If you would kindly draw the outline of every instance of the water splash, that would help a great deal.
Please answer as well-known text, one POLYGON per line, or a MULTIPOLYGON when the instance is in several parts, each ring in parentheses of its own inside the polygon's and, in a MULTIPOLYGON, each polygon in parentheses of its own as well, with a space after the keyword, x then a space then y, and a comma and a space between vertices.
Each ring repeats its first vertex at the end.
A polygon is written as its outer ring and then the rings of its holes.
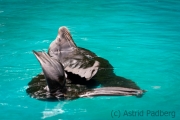
POLYGON ((55 107, 51 109, 49 108, 47 108, 47 105, 44 111, 42 112, 43 116, 41 118, 43 119, 51 117, 56 116, 65 112, 62 108, 63 108, 63 107, 66 103, 61 104, 63 103, 58 103, 55 107))

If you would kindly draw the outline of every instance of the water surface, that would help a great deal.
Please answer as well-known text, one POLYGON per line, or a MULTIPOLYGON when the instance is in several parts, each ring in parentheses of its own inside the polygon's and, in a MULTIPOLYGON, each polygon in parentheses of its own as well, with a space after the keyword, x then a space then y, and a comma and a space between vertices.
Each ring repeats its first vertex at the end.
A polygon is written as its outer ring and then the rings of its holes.
POLYGON ((180 105, 179 101, 180 83, 180 33, 180 1, 176 0, 113 0, 109 1, 105 0, 93 0, 89 1, 77 0, 72 1, 60 0, 34 0, 30 1, 22 0, 0 0, 0 74, 1 78, 0 83, 0 119, 4 120, 13 119, 32 119, 36 120, 40 119, 55 120, 77 119, 81 120, 85 119, 89 120, 110 119, 122 119, 129 120, 134 119, 149 120, 153 119, 160 120, 180 119, 180 105), (114 71, 118 76, 122 76, 130 79, 134 81, 143 89, 148 91, 142 98, 130 97, 104 97, 84 98, 71 101, 49 102, 43 102, 29 97, 26 93, 27 83, 41 71, 40 65, 32 53, 32 50, 43 50, 47 51, 49 45, 56 37, 59 26, 67 26, 70 30, 77 45, 88 49, 96 53, 97 55, 106 59, 115 67, 114 71), (172 113, 165 116, 151 115, 147 115, 147 110, 154 111, 166 111, 172 113), (125 111, 144 112, 142 116, 136 114, 136 116, 123 116, 125 111), (120 112, 120 118, 116 115, 116 111, 120 112))

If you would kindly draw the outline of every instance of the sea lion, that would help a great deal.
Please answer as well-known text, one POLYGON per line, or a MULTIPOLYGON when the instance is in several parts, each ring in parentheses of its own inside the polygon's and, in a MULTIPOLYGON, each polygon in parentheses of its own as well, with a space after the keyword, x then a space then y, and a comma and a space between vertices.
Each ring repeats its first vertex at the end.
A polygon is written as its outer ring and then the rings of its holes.
POLYGON ((42 68, 43 72, 35 77, 29 82, 28 87, 26 91, 32 97, 42 100, 56 100, 73 99, 81 97, 94 96, 106 95, 110 95, 114 96, 116 95, 120 96, 125 95, 132 95, 139 96, 143 95, 144 91, 139 88, 134 82, 125 78, 117 76, 114 74, 112 65, 106 60, 98 56, 94 53, 86 49, 82 48, 76 46, 69 31, 66 27, 59 27, 58 34, 55 40, 51 43, 49 48, 48 53, 43 52, 39 52, 33 51, 34 54, 40 63, 42 68))

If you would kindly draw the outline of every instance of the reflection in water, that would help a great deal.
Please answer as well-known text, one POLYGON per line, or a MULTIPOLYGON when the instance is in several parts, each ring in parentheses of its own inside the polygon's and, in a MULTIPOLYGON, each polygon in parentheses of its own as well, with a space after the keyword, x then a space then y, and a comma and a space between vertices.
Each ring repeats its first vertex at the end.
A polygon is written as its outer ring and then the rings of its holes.
POLYGON ((51 117, 56 116, 60 114, 64 113, 63 106, 67 103, 65 102, 61 102, 57 104, 54 108, 48 108, 48 103, 47 101, 46 106, 43 112, 42 111, 43 116, 41 118, 43 119, 51 117))

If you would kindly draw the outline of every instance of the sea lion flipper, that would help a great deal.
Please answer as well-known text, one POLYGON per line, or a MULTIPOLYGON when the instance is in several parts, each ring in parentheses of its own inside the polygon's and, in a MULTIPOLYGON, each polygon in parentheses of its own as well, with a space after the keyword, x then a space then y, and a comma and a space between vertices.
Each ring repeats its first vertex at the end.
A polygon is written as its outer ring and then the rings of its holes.
POLYGON ((75 44, 69 31, 66 27, 60 27, 58 31, 58 34, 55 40, 51 43, 49 48, 48 53, 51 57, 55 58, 55 59, 63 61, 63 58, 69 54, 70 53, 76 50, 77 48, 76 44, 75 44))
POLYGON ((86 94, 79 95, 79 97, 83 97, 96 96, 132 96, 130 95, 137 96, 142 96, 145 91, 143 90, 139 90, 130 88, 116 87, 102 87, 104 88, 99 88, 93 89, 85 93, 86 94))
MULTIPOLYGON (((66 69, 65 70, 68 72, 72 72, 71 73, 81 76, 80 77, 87 79, 85 80, 89 80, 97 73, 100 63, 98 61, 94 61, 94 62, 91 66, 85 67, 84 68, 80 66, 84 66, 83 65, 84 64, 89 64, 87 63, 86 63, 83 61, 76 62, 76 61, 75 59, 71 59, 71 61, 70 61, 68 66, 64 68, 66 69), (74 60, 75 62, 73 62, 74 60)), ((84 65, 85 66, 86 66, 88 65, 84 65)))
POLYGON ((46 81, 51 93, 58 90, 59 89, 63 89, 65 85, 65 80, 66 82, 64 68, 62 64, 49 56, 47 53, 43 52, 39 52, 33 51, 34 54, 40 63, 45 77, 46 81))

